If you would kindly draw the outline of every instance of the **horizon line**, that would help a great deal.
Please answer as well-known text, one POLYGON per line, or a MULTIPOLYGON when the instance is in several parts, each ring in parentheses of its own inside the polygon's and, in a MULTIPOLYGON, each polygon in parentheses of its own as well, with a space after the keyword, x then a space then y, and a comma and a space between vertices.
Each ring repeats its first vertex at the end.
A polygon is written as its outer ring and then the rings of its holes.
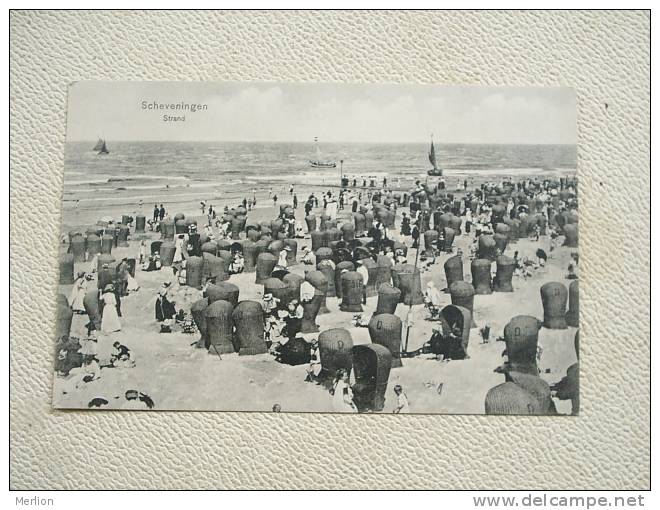
MULTIPOLYGON (((107 142, 109 140, 114 143, 165 143, 169 142, 174 143, 255 143, 272 144, 279 143, 302 144, 314 144, 314 141, 286 140, 176 140, 172 139, 162 140, 149 139, 141 140, 124 140, 118 139, 114 140, 102 137, 99 137, 107 142)), ((459 142, 455 141, 449 142, 438 142, 433 140, 434 145, 540 145, 577 146, 577 142, 571 143, 545 142, 459 142)), ((384 142, 366 141, 327 141, 320 144, 380 144, 384 145, 395 144, 423 145, 431 142, 391 141, 384 142)), ((65 143, 89 143, 93 144, 99 139, 86 139, 66 140, 65 143)))

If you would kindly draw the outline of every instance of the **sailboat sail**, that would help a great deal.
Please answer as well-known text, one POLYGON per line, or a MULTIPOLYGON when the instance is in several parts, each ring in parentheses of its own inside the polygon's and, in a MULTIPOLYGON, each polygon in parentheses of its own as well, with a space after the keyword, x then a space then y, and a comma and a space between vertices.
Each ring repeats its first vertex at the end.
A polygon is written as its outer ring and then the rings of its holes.
POLYGON ((313 168, 336 168, 336 162, 332 161, 323 161, 318 141, 318 137, 315 137, 314 140, 316 144, 316 160, 310 160, 310 163, 313 168))
POLYGON ((100 151, 105 143, 103 139, 99 138, 92 150, 96 151, 100 151))
POLYGON ((429 154, 429 160, 432 165, 434 170, 437 170, 437 163, 434 145, 432 140, 431 142, 431 146, 429 154))
POLYGON ((107 148, 105 140, 100 141, 102 142, 100 149, 98 149, 98 155, 104 155, 109 154, 109 152, 107 148))
POLYGON ((318 143, 318 139, 319 138, 315 137, 316 149, 316 157, 317 161, 321 161, 321 154, 320 147, 318 143))
POLYGON ((429 161, 433 167, 433 170, 428 170, 427 174, 430 176, 442 176, 443 174, 442 169, 438 168, 435 150, 433 140, 431 140, 431 145, 430 150, 428 155, 429 161))

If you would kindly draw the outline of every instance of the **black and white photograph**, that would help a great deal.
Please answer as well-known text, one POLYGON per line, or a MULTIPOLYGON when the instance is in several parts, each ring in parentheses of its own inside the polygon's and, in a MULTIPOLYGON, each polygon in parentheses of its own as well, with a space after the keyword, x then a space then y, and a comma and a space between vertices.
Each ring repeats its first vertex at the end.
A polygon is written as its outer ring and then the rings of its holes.
POLYGON ((572 88, 248 82, 80 82, 69 85, 54 355, 53 407, 59 409, 244 411, 325 413, 569 415, 579 414, 579 257, 576 95, 572 88))

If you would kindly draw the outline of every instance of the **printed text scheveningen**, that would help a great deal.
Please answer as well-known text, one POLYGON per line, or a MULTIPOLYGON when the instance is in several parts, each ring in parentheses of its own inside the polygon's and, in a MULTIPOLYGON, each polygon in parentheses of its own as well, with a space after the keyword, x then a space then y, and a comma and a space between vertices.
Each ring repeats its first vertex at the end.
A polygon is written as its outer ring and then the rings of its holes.
POLYGON ((208 104, 188 103, 183 101, 175 103, 162 103, 154 101, 141 100, 141 110, 170 110, 189 111, 193 113, 197 111, 204 111, 208 109, 208 104))

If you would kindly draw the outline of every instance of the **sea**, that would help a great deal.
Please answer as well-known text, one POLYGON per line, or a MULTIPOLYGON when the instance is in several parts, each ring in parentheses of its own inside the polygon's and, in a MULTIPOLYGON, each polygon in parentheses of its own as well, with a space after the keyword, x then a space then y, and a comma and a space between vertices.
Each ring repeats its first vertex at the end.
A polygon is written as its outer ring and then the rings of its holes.
MULTIPOLYGON (((109 155, 99 155, 92 149, 95 142, 68 142, 65 151, 63 211, 75 210, 77 215, 84 211, 102 211, 106 208, 124 208, 133 211, 141 199, 145 205, 156 203, 198 204, 203 200, 220 206, 239 201, 253 193, 260 197, 269 191, 282 194, 292 183, 298 187, 339 186, 341 174, 358 181, 373 178, 380 185, 385 177, 390 187, 407 188, 418 179, 426 179, 426 171, 431 168, 428 157, 429 144, 411 144, 329 143, 321 147, 323 160, 337 161, 337 168, 312 168, 308 160, 317 158, 315 145, 311 143, 217 142, 117 142, 107 140, 109 155)), ((539 177, 576 174, 577 147, 573 145, 513 145, 435 144, 438 165, 443 169, 448 185, 466 179, 471 183, 503 177, 539 177)))

